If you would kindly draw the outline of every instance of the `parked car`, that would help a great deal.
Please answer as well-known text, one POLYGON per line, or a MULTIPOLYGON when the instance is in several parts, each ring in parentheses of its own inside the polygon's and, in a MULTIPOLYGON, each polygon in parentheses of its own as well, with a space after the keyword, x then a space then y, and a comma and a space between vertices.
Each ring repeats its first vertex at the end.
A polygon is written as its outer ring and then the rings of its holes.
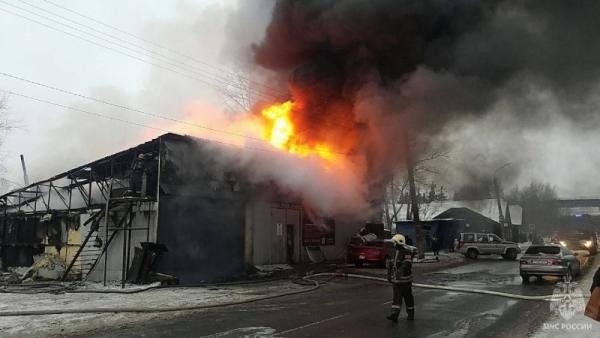
POLYGON ((355 264, 355 266, 360 267, 364 264, 376 264, 382 266, 386 266, 386 260, 394 258, 395 250, 392 241, 387 239, 376 239, 365 241, 359 237, 353 237, 350 242, 347 249, 347 262, 355 264))
POLYGON ((528 248, 520 259, 520 274, 524 283, 528 283, 530 275, 539 277, 546 276, 558 276, 571 278, 581 273, 581 266, 576 253, 563 246, 556 244, 547 244, 543 245, 533 245, 528 248))
POLYGON ((580 263, 581 269, 585 268, 590 264, 592 255, 591 252, 594 252, 590 248, 589 241, 585 240, 581 240, 574 236, 566 238, 572 238, 573 240, 566 239, 564 236, 557 244, 565 247, 574 253, 580 263))
POLYGON ((559 243, 564 246, 572 250, 587 250, 590 255, 595 255, 598 250, 598 239, 596 233, 590 232, 584 233, 580 232, 578 233, 570 233, 564 234, 559 237, 559 243))
POLYGON ((517 243, 506 241, 494 234, 488 233, 461 233, 459 238, 458 251, 463 254, 468 258, 475 259, 480 255, 500 255, 505 259, 516 260, 517 256, 521 251, 517 243))

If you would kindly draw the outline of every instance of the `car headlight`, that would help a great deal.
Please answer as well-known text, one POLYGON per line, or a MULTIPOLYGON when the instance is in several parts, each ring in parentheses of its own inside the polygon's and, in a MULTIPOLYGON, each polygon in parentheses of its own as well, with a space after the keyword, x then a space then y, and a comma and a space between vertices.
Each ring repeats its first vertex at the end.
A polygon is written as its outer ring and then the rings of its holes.
POLYGON ((560 245, 561 245, 566 247, 566 243, 564 241, 560 241, 560 245))
POLYGON ((592 243, 593 242, 589 240, 584 242, 584 246, 588 248, 591 247, 592 243))

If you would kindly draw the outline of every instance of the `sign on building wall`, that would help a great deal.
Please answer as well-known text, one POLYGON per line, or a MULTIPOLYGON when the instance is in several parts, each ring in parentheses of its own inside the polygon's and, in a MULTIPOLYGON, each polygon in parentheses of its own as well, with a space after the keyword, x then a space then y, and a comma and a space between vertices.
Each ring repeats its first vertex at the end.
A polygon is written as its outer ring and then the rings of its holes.
POLYGON ((314 246, 335 245, 335 223, 334 219, 328 218, 319 219, 314 221, 305 215, 303 220, 302 235, 302 242, 303 246, 314 246))

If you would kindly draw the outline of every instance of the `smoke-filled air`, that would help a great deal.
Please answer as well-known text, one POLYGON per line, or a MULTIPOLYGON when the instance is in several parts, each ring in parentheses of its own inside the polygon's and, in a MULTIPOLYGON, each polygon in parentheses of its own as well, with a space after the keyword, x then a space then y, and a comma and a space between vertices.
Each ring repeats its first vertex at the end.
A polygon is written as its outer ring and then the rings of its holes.
POLYGON ((286 150, 297 157, 312 157, 325 163, 321 169, 308 170, 294 162, 269 162, 269 173, 278 181, 303 191, 307 199, 318 195, 323 211, 361 211, 380 198, 381 188, 405 163, 406 139, 418 158, 421 149, 438 148, 448 152, 452 164, 443 169, 446 183, 460 188, 461 181, 489 178, 494 168, 509 160, 513 161, 508 182, 517 184, 533 177, 552 180, 563 194, 586 194, 579 184, 596 176, 594 168, 579 167, 579 181, 565 180, 565 156, 590 154, 587 160, 598 165, 598 156, 592 154, 592 142, 599 140, 594 131, 599 122, 597 108, 600 44, 593 33, 600 29, 600 3, 593 1, 566 2, 562 1, 405 1, 391 0, 359 1, 287 1, 276 2, 263 39, 247 47, 257 72, 267 73, 272 87, 288 90, 287 100, 259 100, 253 107, 253 116, 271 129, 265 136, 275 148, 286 150))
MULTIPOLYGON (((600 187, 596 168, 600 165, 600 157, 597 153, 600 94, 600 42, 594 33, 600 30, 600 1, 531 1, 355 0, 338 1, 318 0, 262 0, 216 5, 200 10, 181 7, 173 18, 147 28, 147 38, 162 41, 187 54, 238 71, 226 74, 231 80, 227 86, 214 90, 195 82, 189 82, 152 66, 143 91, 133 95, 110 88, 92 89, 117 102, 185 120, 185 124, 150 118, 138 120, 159 128, 130 139, 132 125, 120 134, 111 129, 112 136, 119 147, 136 144, 167 130, 245 147, 235 157, 256 182, 274 181, 282 188, 300 194, 307 204, 321 213, 363 215, 381 200, 384 187, 395 173, 405 174, 407 139, 416 161, 434 148, 448 156, 439 166, 436 181, 451 190, 489 180, 496 168, 510 161, 512 165, 502 173, 504 186, 526 185, 534 178, 555 184, 559 196, 593 195, 600 187), (196 126, 227 130, 223 133, 196 126), (571 166, 583 157, 586 162, 571 166)), ((63 168, 32 165, 39 179, 117 149, 108 149, 105 135, 95 123, 72 122, 65 127, 73 140, 88 140, 63 147, 68 156, 63 168), (100 144, 96 155, 84 144, 100 144)), ((85 103, 85 109, 108 112, 106 108, 85 103)), ((65 131, 53 130, 48 139, 65 131)), ((39 163, 57 163, 41 157, 39 163)))

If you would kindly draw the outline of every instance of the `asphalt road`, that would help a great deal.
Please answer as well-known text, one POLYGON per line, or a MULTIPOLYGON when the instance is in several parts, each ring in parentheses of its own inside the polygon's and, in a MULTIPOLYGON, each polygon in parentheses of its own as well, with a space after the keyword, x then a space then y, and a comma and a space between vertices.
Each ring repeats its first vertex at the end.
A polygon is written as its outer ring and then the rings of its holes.
MULTIPOLYGON (((516 337, 530 335, 548 318, 550 311, 548 303, 535 301, 521 301, 486 295, 459 293, 415 288, 416 316, 415 321, 408 321, 401 317, 397 325, 384 319, 390 310, 391 290, 390 285, 367 281, 335 279, 312 293, 187 314, 183 316, 84 334, 85 337, 114 337, 118 336, 137 337, 301 337, 445 337, 516 337)), ((482 258, 470 264, 416 277, 416 282, 448 285, 476 289, 484 289, 533 295, 551 294, 557 279, 546 279, 522 286, 518 271, 518 262, 491 258, 482 258)), ((583 278, 592 278, 589 272, 583 278)))

